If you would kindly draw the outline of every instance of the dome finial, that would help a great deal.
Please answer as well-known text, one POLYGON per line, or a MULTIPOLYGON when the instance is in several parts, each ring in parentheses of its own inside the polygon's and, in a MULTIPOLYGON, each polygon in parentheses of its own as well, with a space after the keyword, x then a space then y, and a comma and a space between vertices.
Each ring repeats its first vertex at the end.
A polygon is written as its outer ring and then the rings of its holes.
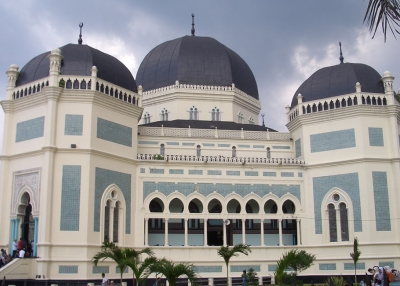
POLYGON ((194 17, 195 17, 194 13, 191 14, 192 18, 192 27, 191 32, 192 36, 195 36, 195 31, 194 24, 195 26, 194 21, 194 17))
POLYGON ((79 25, 80 29, 80 33, 78 41, 78 45, 79 43, 81 46, 82 42, 82 30, 83 24, 82 21, 79 25))
POLYGON ((339 56, 340 63, 343 63, 344 58, 342 54, 341 43, 342 42, 339 42, 340 50, 340 58, 339 56))

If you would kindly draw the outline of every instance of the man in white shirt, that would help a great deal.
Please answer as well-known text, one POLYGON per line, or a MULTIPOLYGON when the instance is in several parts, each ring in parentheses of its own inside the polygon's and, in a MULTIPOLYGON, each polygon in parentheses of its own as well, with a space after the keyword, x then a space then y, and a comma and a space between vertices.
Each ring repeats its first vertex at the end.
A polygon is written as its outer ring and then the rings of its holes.
POLYGON ((108 286, 109 285, 109 281, 108 280, 105 276, 105 273, 102 273, 102 286, 108 286))
POLYGON ((25 249, 24 248, 20 250, 19 253, 19 258, 24 258, 25 254, 25 249))
POLYGON ((15 257, 15 255, 17 251, 17 245, 18 247, 17 239, 14 239, 13 243, 12 244, 12 257, 15 257))

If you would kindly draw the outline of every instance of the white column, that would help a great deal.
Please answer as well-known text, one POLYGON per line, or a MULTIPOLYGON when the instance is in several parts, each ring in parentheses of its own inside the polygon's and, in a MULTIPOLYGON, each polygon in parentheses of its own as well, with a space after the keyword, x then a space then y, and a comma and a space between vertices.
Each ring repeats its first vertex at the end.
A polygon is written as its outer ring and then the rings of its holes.
POLYGON ((336 209, 335 212, 336 210, 336 219, 337 235, 337 241, 340 242, 342 241, 341 229, 340 214, 340 209, 336 209))
POLYGON ((227 227, 223 221, 222 226, 223 224, 223 245, 226 246, 227 246, 227 241, 226 237, 227 239, 226 233, 226 229, 227 227))
POLYGON ((261 240, 261 246, 264 246, 264 219, 262 219, 260 220, 260 224, 261 240))
POLYGON ((296 219, 297 227, 297 245, 301 245, 301 238, 300 223, 300 219, 296 219))
POLYGON ((204 231, 204 246, 207 246, 208 245, 207 236, 207 223, 208 219, 204 219, 203 225, 204 231))
POLYGON ((93 66, 91 70, 91 90, 96 90, 97 78, 97 74, 98 70, 96 66, 93 66))
POLYGON ((278 220, 279 224, 279 246, 282 246, 283 245, 282 240, 282 219, 280 219, 278 220))
POLYGON ((111 205, 110 204, 109 219, 109 240, 110 242, 114 242, 114 238, 113 234, 114 228, 114 211, 115 207, 111 205))
POLYGON ((147 246, 148 246, 148 220, 150 219, 146 218, 145 219, 145 235, 144 239, 145 237, 144 245, 147 246))
POLYGON ((184 221, 184 246, 188 246, 188 219, 185 218, 184 221))
POLYGON ((245 231, 245 227, 246 219, 242 219, 242 243, 245 244, 246 244, 246 239, 245 235, 246 235, 245 231))
POLYGON ((164 246, 168 246, 168 219, 165 219, 165 239, 164 246))
POLYGON ((59 79, 61 64, 63 57, 61 54, 61 50, 57 48, 51 51, 51 53, 46 57, 48 57, 50 62, 49 71, 49 86, 52 87, 59 87, 59 79))
MULTIPOLYGON (((6 96, 6 100, 13 100, 13 93, 15 89, 17 79, 19 74, 18 69, 19 69, 17 65, 13 64, 12 64, 6 72, 8 81, 7 82, 6 96)), ((3 133, 6 134, 8 133, 3 133)))

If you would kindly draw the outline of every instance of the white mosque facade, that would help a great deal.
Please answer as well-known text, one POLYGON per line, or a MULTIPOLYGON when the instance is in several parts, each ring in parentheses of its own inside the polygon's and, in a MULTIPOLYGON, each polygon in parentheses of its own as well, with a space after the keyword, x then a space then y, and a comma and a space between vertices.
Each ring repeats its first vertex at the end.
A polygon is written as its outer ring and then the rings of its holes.
MULTIPOLYGON (((152 247, 158 257, 166 257, 178 262, 193 262, 202 277, 225 277, 224 261, 216 253, 220 245, 249 244, 253 251, 247 256, 242 255, 231 260, 229 277, 240 276, 240 272, 251 267, 262 277, 273 275, 278 259, 290 249, 303 249, 316 256, 316 262, 303 275, 354 275, 354 266, 350 256, 354 238, 358 237, 362 254, 357 269, 363 270, 372 265, 398 266, 400 262, 399 238, 400 106, 393 88, 394 77, 387 71, 381 75, 368 65, 343 63, 317 71, 299 87, 286 111, 288 131, 278 132, 259 123, 260 106, 256 81, 249 67, 240 56, 214 39, 192 35, 166 42, 154 48, 143 61, 135 78, 120 61, 87 45, 70 44, 35 57, 22 70, 12 64, 7 71, 8 82, 5 99, 1 103, 5 116, 0 178, 1 193, 0 246, 10 251, 13 239, 33 240, 34 259, 18 259, 0 269, 0 275, 11 279, 62 280, 96 280, 103 271, 110 278, 118 279, 119 274, 114 263, 109 260, 95 267, 90 260, 104 241, 112 241, 123 247, 152 247)), ((132 277, 131 270, 123 278, 132 277)))

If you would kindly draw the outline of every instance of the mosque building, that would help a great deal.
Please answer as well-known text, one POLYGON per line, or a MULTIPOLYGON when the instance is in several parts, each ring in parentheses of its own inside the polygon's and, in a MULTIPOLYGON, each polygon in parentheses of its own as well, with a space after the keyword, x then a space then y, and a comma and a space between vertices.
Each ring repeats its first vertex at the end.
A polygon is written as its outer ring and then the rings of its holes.
MULTIPOLYGON (((110 279, 120 277, 115 263, 107 260, 95 267, 91 260, 104 241, 112 241, 121 247, 152 247, 158 257, 166 257, 178 262, 192 262, 202 278, 226 277, 225 262, 217 254, 218 246, 242 243, 251 245, 252 253, 231 259, 229 277, 239 277, 243 269, 254 268, 260 278, 271 276, 281 255, 292 249, 306 250, 316 256, 316 261, 303 275, 354 275, 354 265, 350 256, 354 238, 358 237, 362 253, 357 268, 360 272, 373 265, 397 267, 400 262, 399 235, 400 105, 393 88, 394 78, 388 70, 381 75, 369 65, 344 62, 342 55, 338 64, 318 70, 299 87, 286 107, 287 131, 275 131, 259 121, 261 107, 256 80, 249 66, 238 54, 213 38, 197 36, 192 27, 192 34, 162 43, 151 50, 143 60, 135 77, 118 59, 82 43, 66 45, 36 56, 21 69, 12 64, 6 72, 8 79, 5 100, 0 102, 5 115, 0 177, 0 230, 0 246, 10 251, 14 238, 32 242, 33 259, 17 259, 0 269, 0 276, 15 279, 95 281, 103 271, 110 279)), ((133 277, 130 269, 123 278, 133 277)))

